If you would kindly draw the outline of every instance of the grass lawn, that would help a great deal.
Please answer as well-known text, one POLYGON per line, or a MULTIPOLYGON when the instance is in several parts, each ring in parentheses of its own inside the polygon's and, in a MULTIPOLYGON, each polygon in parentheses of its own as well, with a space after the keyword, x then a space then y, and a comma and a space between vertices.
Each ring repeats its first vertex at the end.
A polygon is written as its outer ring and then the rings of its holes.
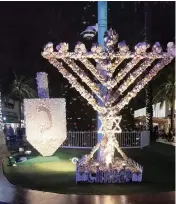
POLYGON ((85 194, 101 194, 108 195, 119 194, 121 195, 143 193, 150 193, 164 191, 175 191, 175 147, 164 144, 158 143, 154 143, 151 145, 141 150, 139 149, 133 149, 125 150, 126 154, 144 167, 143 183, 117 184, 75 184, 75 165, 71 161, 71 157, 76 157, 80 158, 83 154, 87 153, 87 150, 65 149, 60 149, 56 152, 54 156, 49 158, 44 158, 36 154, 35 157, 30 159, 26 162, 19 164, 15 167, 8 166, 8 160, 6 159, 4 160, 3 165, 4 174, 11 183, 17 185, 27 188, 34 189, 51 192, 60 193, 85 194))

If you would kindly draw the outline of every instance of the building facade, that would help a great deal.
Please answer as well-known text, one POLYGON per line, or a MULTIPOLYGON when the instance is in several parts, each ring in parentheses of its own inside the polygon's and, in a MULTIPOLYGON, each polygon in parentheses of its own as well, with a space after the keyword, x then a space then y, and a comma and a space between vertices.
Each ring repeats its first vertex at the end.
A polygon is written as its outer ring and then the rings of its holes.
MULTIPOLYGON (((161 107, 161 103, 154 104, 153 107, 153 125, 161 126, 165 129, 168 129, 170 127, 171 119, 170 121, 171 115, 171 110, 170 106, 166 104, 166 102, 165 101, 161 107)), ((146 110, 145 106, 144 108, 139 109, 135 111, 134 112, 134 117, 137 123, 139 123, 143 125, 145 124, 146 110)), ((175 101, 175 106, 176 104, 176 99, 175 101)), ((176 113, 176 108, 175 111, 176 113)), ((174 119, 175 121, 175 118, 174 119)))
POLYGON ((12 127, 15 128, 18 126, 19 120, 19 102, 12 99, 7 98, 3 97, 2 100, 2 112, 3 124, 11 124, 12 127))

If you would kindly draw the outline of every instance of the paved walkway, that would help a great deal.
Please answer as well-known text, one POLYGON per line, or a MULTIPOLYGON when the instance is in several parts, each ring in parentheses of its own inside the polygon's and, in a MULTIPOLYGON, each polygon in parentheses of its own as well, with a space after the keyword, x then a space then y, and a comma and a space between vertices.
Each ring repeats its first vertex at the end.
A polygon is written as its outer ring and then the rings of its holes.
MULTIPOLYGON (((35 204, 175 204, 175 192, 164 193, 143 195, 123 196, 124 195, 118 196, 112 196, 80 195, 64 195, 52 193, 23 189, 10 184, 4 176, 2 172, 1 165, 0 168, 0 204, 35 204)), ((7 156, 8 152, 5 147, 0 147, 0 162, 1 164, 2 157, 7 156)))
POLYGON ((170 145, 175 146, 176 146, 176 143, 174 139, 174 142, 168 142, 166 139, 158 138, 157 141, 158 142, 170 145))

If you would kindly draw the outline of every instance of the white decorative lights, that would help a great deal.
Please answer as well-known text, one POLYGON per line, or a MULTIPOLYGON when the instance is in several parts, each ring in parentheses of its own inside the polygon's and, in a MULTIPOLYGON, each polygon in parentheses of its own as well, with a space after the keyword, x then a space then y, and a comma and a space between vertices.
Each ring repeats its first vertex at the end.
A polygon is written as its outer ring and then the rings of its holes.
POLYGON ((66 112, 65 105, 66 107, 65 99, 25 99, 24 102, 24 110, 26 129, 26 134, 28 142, 43 156, 49 156, 53 155, 56 150, 60 147, 65 140, 67 136, 66 127, 66 112))
POLYGON ((38 72, 36 77, 37 83, 38 94, 39 98, 49 98, 49 94, 48 83, 47 74, 44 72, 38 72))
MULTIPOLYGON (((68 43, 60 43, 56 48, 58 52, 55 52, 52 43, 48 43, 45 47, 42 56, 50 61, 50 63, 54 65, 63 76, 63 77, 67 78, 70 83, 92 106, 99 114, 102 122, 102 128, 98 131, 103 133, 103 140, 95 146, 90 154, 85 156, 80 162, 79 168, 79 172, 84 165, 84 171, 91 161, 95 152, 101 147, 104 152, 103 156, 98 164, 100 168, 104 169, 103 165, 108 166, 114 164, 114 155, 115 149, 117 149, 125 162, 125 166, 128 166, 129 159, 127 157, 119 147, 118 141, 116 140, 115 133, 122 132, 119 125, 120 121, 120 111, 124 106, 128 104, 131 99, 137 95, 137 94, 163 67, 171 62, 175 56, 175 45, 172 43, 168 43, 167 52, 163 52, 159 42, 155 43, 152 48, 152 52, 146 52, 150 45, 144 42, 138 43, 135 47, 135 51, 131 52, 125 42, 126 41, 120 42, 117 47, 118 36, 114 30, 111 29, 106 32, 104 40, 105 46, 105 51, 103 51, 102 47, 96 44, 93 45, 90 52, 86 50, 85 44, 79 42, 75 47, 74 52, 68 52, 68 43), (125 59, 132 59, 127 64, 116 73, 117 66, 119 66, 125 59), (76 73, 77 77, 65 69, 65 63, 76 73), (87 72, 83 71, 85 66, 94 77, 94 80, 87 72), (101 87, 97 86, 97 83, 101 83, 104 91, 102 91, 101 87), (158 61, 153 67, 152 64, 158 60, 158 61), (99 82, 95 83, 95 77, 99 82), (97 96, 101 100, 97 101, 97 96), (143 78, 139 77, 143 74, 143 78), (126 77, 128 73, 130 76, 126 77)), ((116 167, 122 168, 122 162, 117 162, 116 167)), ((131 167, 136 166, 130 163, 131 167)), ((93 165, 94 168, 97 165, 93 165)))
POLYGON ((92 105, 94 109, 98 111, 101 114, 105 114, 110 109, 114 106, 114 108, 118 108, 118 112, 150 81, 164 66, 171 62, 174 57, 175 47, 174 43, 168 43, 167 52, 162 52, 162 48, 158 42, 154 44, 152 48, 152 52, 147 52, 147 50, 150 46, 144 42, 142 43, 138 43, 135 47, 135 52, 131 52, 128 47, 124 41, 118 44, 119 52, 114 51, 115 44, 113 39, 115 39, 116 33, 111 30, 107 34, 105 46, 105 51, 102 51, 101 46, 97 45, 92 46, 91 52, 87 51, 84 44, 79 42, 75 47, 75 52, 68 52, 68 43, 62 43, 57 46, 58 52, 54 52, 53 44, 49 43, 45 46, 44 51, 42 54, 43 57, 49 60, 50 63, 54 65, 78 92, 92 105), (92 80, 83 69, 82 65, 78 66, 75 60, 79 60, 98 80, 104 86, 107 88, 107 92, 108 98, 103 96, 96 83, 92 81, 92 80), (121 97, 125 90, 130 87, 139 76, 145 72, 147 68, 151 66, 151 64, 157 59, 161 60, 153 67, 150 72, 146 73, 145 78, 139 81, 132 91, 128 94, 121 97), (78 76, 91 90, 93 92, 88 92, 88 90, 84 88, 83 84, 80 84, 76 78, 64 68, 64 64, 58 60, 62 59, 78 76), (135 71, 132 71, 130 75, 125 82, 116 87, 117 92, 114 92, 113 88, 119 84, 123 79, 141 60, 145 60, 135 71), (132 59, 131 61, 114 76, 114 73, 118 65, 125 59, 132 59), (92 63, 90 60, 91 59, 100 65, 101 69, 98 70, 92 63), (100 105, 95 98, 94 93, 103 102, 105 106, 100 105), (112 105, 119 97, 123 98, 117 104, 112 105), (103 70, 106 74, 101 74, 103 70))
POLYGON ((79 160, 78 158, 74 157, 72 159, 72 163, 76 164, 79 160))

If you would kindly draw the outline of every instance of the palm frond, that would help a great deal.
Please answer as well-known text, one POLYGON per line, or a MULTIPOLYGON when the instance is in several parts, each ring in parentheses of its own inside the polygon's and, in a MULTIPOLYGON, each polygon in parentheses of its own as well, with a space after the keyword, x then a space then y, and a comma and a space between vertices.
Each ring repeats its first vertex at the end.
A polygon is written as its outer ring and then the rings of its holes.
POLYGON ((159 87, 157 91, 157 92, 153 98, 153 102, 154 104, 160 102, 161 102, 161 108, 163 105, 165 101, 166 103, 167 104, 172 104, 173 102, 173 96, 175 96, 175 78, 173 74, 171 72, 167 77, 166 81, 160 86, 159 87))
POLYGON ((18 77, 14 71, 14 79, 11 86, 11 93, 9 95, 10 97, 15 99, 18 100, 23 100, 25 98, 33 98, 37 96, 36 91, 32 88, 33 80, 34 79, 28 79, 24 77, 26 76, 20 76, 18 77))

